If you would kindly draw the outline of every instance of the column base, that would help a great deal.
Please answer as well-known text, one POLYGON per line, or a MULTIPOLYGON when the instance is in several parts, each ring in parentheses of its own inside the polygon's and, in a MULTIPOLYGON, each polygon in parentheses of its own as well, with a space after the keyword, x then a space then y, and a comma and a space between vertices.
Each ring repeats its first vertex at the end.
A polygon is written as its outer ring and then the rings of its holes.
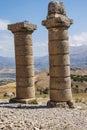
POLYGON ((72 101, 62 102, 57 102, 49 100, 47 103, 48 108, 49 107, 53 107, 66 108, 73 108, 71 109, 75 108, 74 103, 72 101))
POLYGON ((8 101, 11 103, 19 103, 28 104, 36 98, 26 99, 14 98, 13 98, 8 101))

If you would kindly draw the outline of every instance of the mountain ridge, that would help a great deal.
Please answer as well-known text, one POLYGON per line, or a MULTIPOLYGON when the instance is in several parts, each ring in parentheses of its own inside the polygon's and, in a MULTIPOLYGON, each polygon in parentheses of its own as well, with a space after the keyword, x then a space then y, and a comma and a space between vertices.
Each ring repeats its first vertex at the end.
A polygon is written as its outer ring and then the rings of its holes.
MULTIPOLYGON (((70 47, 70 58, 71 68, 84 68, 82 69, 86 68, 87 70, 87 46, 80 46, 78 47, 70 47)), ((16 71, 12 71, 12 69, 15 69, 15 58, 11 57, 4 57, 0 56, 0 70, 2 73, 4 69, 4 73, 6 69, 9 73, 11 71, 8 71, 10 68, 13 73, 14 72, 16 71)), ((49 57, 47 54, 46 56, 40 57, 34 57, 35 71, 47 70, 49 67, 49 57)))

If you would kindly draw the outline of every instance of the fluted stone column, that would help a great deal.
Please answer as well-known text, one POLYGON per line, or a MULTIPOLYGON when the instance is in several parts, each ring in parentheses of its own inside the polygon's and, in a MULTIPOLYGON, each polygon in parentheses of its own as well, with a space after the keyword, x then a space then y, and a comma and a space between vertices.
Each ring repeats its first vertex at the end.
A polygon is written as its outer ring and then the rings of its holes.
POLYGON ((59 102, 67 102, 70 107, 73 107, 73 103, 71 102, 72 98, 71 86, 70 71, 70 65, 69 48, 69 40, 68 42, 69 37, 68 33, 68 29, 73 22, 73 21, 66 16, 66 12, 64 6, 62 2, 53 2, 53 1, 49 3, 48 8, 48 15, 46 20, 42 21, 42 25, 46 26, 47 30, 48 28, 49 47, 49 63, 50 69, 49 67, 50 75, 50 104, 54 102, 54 104, 58 103, 59 102))
POLYGON ((28 103, 28 101, 33 100, 31 99, 35 98, 35 94, 34 81, 34 63, 33 59, 32 42, 32 34, 35 29, 36 31, 36 25, 26 22, 21 22, 19 23, 8 25, 8 29, 11 30, 14 35, 15 52, 16 68, 16 98, 11 99, 10 102, 15 102, 28 103))

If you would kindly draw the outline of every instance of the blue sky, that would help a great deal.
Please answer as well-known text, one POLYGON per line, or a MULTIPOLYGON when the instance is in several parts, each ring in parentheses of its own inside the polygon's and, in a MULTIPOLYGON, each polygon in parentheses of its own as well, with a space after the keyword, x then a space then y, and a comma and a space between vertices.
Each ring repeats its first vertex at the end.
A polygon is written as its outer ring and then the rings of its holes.
MULTIPOLYGON (((48 4, 51 0, 0 0, 0 56, 8 56, 13 57, 14 55, 14 41, 13 34, 9 31, 7 29, 7 25, 13 23, 24 21, 26 20, 37 25, 37 29, 33 34, 33 47, 34 55, 37 56, 43 56, 47 54, 48 50, 48 34, 46 28, 41 25, 41 21, 45 19, 46 19, 47 14, 47 10, 48 4)), ((87 43, 87 4, 87 0, 60 0, 64 3, 68 17, 72 18, 74 20, 74 24, 70 27, 69 31, 70 39, 70 46, 75 46, 86 45, 87 43)))

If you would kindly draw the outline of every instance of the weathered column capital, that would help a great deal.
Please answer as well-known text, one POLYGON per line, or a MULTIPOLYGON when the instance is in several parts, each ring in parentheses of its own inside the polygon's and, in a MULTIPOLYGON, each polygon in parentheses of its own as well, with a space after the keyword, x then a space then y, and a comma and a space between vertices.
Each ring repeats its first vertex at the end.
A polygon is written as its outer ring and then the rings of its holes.
POLYGON ((12 24, 8 25, 8 30, 11 30, 13 32, 11 33, 20 32, 28 32, 32 33, 33 31, 37 29, 37 26, 28 22, 19 22, 21 23, 12 24))
POLYGON ((49 19, 42 21, 42 25, 46 26, 47 29, 59 27, 60 29, 60 27, 64 27, 69 28, 70 26, 73 22, 73 20, 72 20, 67 17, 63 16, 58 16, 60 17, 57 17, 49 19))
POLYGON ((49 3, 48 8, 48 12, 47 19, 43 21, 42 20, 42 25, 46 26, 47 29, 51 28, 64 27, 69 28, 72 23, 73 25, 73 20, 67 17, 66 14, 65 8, 63 3, 61 2, 53 2, 53 1, 49 3))

